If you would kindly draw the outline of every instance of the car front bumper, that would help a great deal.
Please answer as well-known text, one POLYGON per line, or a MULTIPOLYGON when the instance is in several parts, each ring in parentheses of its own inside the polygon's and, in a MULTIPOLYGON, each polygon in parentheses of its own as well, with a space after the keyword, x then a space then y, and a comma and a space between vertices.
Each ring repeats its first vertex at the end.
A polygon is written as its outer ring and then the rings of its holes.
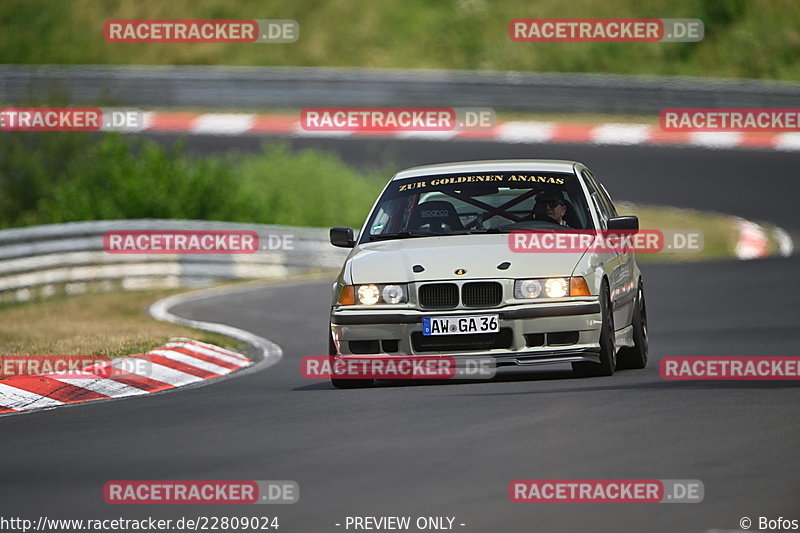
POLYGON ((509 365, 521 366, 586 361, 599 362, 599 338, 602 318, 598 298, 587 298, 580 301, 515 305, 496 308, 464 309, 441 311, 425 311, 413 309, 334 309, 331 314, 331 331, 338 354, 344 357, 380 353, 395 355, 453 356, 458 358, 492 357, 498 366, 509 365), (422 336, 422 317, 484 315, 497 313, 501 334, 422 336))

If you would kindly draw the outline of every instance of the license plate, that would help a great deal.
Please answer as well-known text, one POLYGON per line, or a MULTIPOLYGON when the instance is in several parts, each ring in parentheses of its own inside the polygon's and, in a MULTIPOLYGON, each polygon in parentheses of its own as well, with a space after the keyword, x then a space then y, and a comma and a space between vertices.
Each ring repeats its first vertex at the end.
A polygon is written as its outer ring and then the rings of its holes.
POLYGON ((446 335, 463 334, 486 333, 499 332, 499 325, 498 314, 492 315, 455 316, 445 317, 423 317, 423 335, 446 335))

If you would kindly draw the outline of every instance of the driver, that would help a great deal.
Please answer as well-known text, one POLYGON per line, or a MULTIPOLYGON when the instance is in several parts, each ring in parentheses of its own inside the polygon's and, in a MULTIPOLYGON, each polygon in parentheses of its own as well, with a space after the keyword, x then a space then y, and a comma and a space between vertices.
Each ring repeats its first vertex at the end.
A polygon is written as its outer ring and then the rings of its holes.
POLYGON ((536 197, 533 213, 534 220, 539 220, 551 222, 559 225, 565 228, 569 228, 563 218, 567 210, 567 205, 561 193, 557 191, 546 190, 539 193, 536 197))

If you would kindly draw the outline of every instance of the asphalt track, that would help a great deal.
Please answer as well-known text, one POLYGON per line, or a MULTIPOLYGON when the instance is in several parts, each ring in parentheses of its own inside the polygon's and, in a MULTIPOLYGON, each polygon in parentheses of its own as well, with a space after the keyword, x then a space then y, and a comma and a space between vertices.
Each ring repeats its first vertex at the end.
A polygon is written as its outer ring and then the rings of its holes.
MULTIPOLYGON (((339 531, 346 515, 455 516, 456 530, 487 532, 705 532, 709 530, 737 530, 740 517, 800 518, 800 390, 795 382, 665 382, 658 376, 657 359, 670 355, 800 355, 800 307, 797 302, 799 256, 745 262, 729 261, 676 265, 645 265, 651 339, 651 364, 646 370, 621 372, 610 378, 575 379, 559 367, 505 375, 493 382, 405 386, 385 385, 366 390, 343 391, 300 377, 299 358, 325 353, 330 280, 285 284, 185 304, 172 310, 183 317, 227 323, 268 338, 284 348, 284 360, 267 370, 188 391, 4 418, 0 422, 0 516, 67 518, 279 515, 283 533, 339 531), (109 506, 102 502, 101 485, 111 479, 290 479, 300 482, 300 503, 286 506, 109 506), (509 481, 521 478, 701 479, 705 485, 705 501, 698 504, 511 504, 506 493, 509 481)), ((517 157, 575 158, 591 167, 618 199, 718 210, 780 224, 796 237, 800 232, 796 208, 798 155, 775 152, 563 145, 494 145, 490 143, 344 140, 292 140, 293 146, 327 146, 357 165, 389 157, 399 166, 451 160, 517 157)), ((193 137, 188 148, 199 152, 256 147, 263 139, 193 137)))

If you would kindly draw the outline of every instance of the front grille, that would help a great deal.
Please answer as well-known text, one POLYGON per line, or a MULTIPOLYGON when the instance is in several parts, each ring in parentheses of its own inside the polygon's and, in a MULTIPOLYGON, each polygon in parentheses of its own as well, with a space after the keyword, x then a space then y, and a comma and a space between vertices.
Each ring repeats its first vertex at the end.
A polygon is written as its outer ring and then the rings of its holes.
POLYGON ((462 301, 464 306, 469 307, 491 307, 499 305, 502 301, 502 284, 495 282, 474 282, 472 283, 467 283, 462 286, 462 301))
POLYGON ((513 336, 511 328, 501 328, 498 333, 486 333, 463 335, 450 335, 426 336, 419 332, 411 333, 411 341, 415 352, 426 352, 467 351, 497 349, 509 349, 512 344, 513 336))
POLYGON ((422 285, 419 289, 419 297, 420 305, 425 308, 436 309, 446 309, 458 306, 459 297, 458 286, 452 283, 439 283, 437 284, 430 284, 422 285))

